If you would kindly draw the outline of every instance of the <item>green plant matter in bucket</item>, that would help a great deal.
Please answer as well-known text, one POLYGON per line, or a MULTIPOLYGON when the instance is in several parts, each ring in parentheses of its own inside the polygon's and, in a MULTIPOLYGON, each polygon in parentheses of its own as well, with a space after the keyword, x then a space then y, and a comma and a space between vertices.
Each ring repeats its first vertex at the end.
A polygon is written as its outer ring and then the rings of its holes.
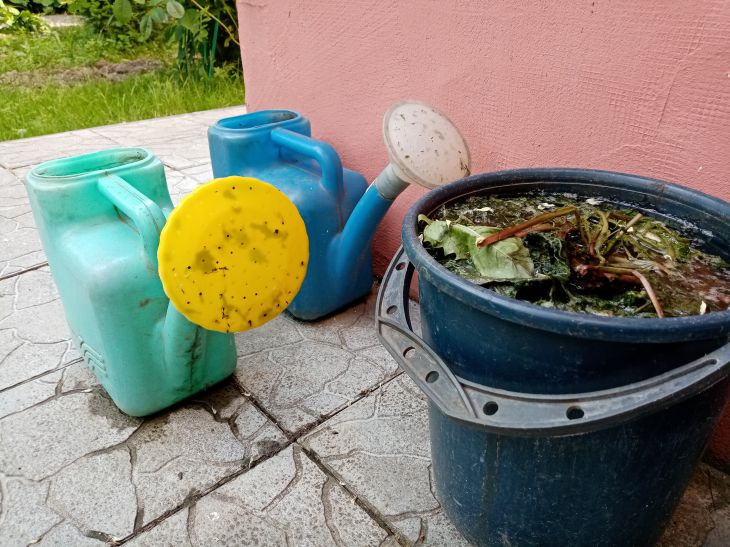
POLYGON ((704 252, 680 230, 663 221, 633 210, 628 206, 590 198, 582 200, 570 195, 541 194, 517 197, 474 196, 440 207, 431 218, 421 214, 423 243, 437 260, 451 272, 503 295, 558 309, 608 316, 639 317, 682 317, 730 309, 730 266, 719 257, 704 252))

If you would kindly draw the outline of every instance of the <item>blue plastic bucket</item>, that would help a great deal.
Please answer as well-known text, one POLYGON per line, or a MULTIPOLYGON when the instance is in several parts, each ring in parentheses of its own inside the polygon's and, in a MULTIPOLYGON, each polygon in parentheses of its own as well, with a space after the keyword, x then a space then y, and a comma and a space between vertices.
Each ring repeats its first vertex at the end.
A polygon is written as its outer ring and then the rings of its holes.
POLYGON ((445 511, 465 537, 480 545, 650 545, 657 540, 673 512, 704 449, 726 398, 730 357, 730 311, 683 318, 654 319, 608 318, 549 309, 498 295, 448 272, 427 253, 418 238, 417 215, 430 214, 443 204, 472 195, 513 195, 542 190, 621 202, 660 218, 681 218, 697 226, 696 238, 710 251, 730 259, 730 205, 718 199, 665 182, 610 172, 569 169, 525 169, 477 175, 430 192, 412 206, 403 224, 403 248, 394 259, 382 285, 376 314, 380 339, 429 398, 432 455, 436 490, 445 511), (423 339, 411 331, 406 297, 414 269, 418 272, 423 339))

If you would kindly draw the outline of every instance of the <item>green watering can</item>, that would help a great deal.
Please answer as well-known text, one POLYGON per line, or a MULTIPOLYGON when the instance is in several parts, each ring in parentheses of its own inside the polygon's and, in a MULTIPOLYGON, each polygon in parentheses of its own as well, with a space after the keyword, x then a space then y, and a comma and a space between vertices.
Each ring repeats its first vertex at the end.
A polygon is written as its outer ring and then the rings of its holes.
POLYGON ((116 405, 132 417, 152 414, 228 377, 236 366, 236 350, 232 333, 258 327, 284 310, 297 292, 306 272, 309 245, 303 222, 294 205, 275 187, 252 178, 234 177, 218 179, 196 189, 174 210, 167 188, 163 165, 153 154, 143 148, 118 148, 42 163, 27 175, 27 188, 35 218, 52 273, 62 300, 74 342, 116 405))

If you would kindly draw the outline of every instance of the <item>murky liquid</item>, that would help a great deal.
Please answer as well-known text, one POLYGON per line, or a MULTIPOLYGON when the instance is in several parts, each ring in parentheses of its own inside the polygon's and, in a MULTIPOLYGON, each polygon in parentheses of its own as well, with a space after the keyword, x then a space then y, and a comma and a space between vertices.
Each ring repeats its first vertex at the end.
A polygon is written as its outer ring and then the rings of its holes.
MULTIPOLYGON (((607 260, 599 252, 597 257, 590 252, 588 235, 602 222, 598 211, 613 215, 617 223, 605 232, 606 236, 618 234, 620 226, 638 213, 629 206, 598 199, 580 199, 573 195, 551 194, 535 194, 516 197, 474 196, 441 207, 431 216, 431 220, 446 220, 468 226, 512 227, 546 212, 567 206, 577 208, 580 216, 555 220, 556 227, 550 233, 558 234, 562 242, 562 258, 570 267, 570 278, 559 280, 552 278, 510 282, 483 282, 470 259, 457 259, 452 255, 446 257, 440 249, 429 249, 432 255, 445 267, 454 273, 503 295, 558 309, 608 316, 657 317, 657 311, 641 281, 622 267, 636 268, 647 280, 654 292, 665 317, 678 317, 730 310, 730 265, 720 257, 703 252, 691 237, 691 233, 699 233, 698 229, 686 223, 666 223, 646 214, 629 235, 622 234, 607 260), (580 217, 586 222, 587 232, 580 228, 580 217), (606 267, 619 271, 606 273, 606 267), (641 243, 632 246, 631 240, 641 243)), ((541 254, 536 235, 521 235, 539 271, 541 264, 541 254)))

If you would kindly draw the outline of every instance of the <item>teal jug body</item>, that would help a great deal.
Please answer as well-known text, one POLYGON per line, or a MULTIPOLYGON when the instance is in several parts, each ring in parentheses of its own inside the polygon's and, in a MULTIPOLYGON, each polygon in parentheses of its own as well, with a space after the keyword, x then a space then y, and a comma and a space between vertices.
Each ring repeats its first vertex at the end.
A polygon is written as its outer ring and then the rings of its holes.
POLYGON ((216 178, 234 175, 254 177, 274 185, 295 204, 306 225, 310 248, 310 258, 305 279, 299 292, 286 310, 299 319, 312 320, 328 314, 369 293, 373 279, 370 241, 348 242, 357 247, 357 252, 351 253, 342 245, 341 236, 344 227, 367 188, 367 182, 361 174, 342 167, 339 156, 329 144, 311 138, 311 127, 309 121, 299 113, 286 110, 266 110, 220 120, 209 128, 208 135, 213 174, 216 178), (345 254, 353 254, 345 276, 338 266, 339 258, 345 254))
POLYGON ((208 331, 189 322, 168 303, 157 270, 157 250, 160 232, 172 207, 161 162, 147 150, 138 148, 108 150, 47 162, 36 167, 27 176, 26 183, 35 219, 54 279, 59 291, 73 338, 83 357, 116 405, 128 415, 144 416, 165 408, 229 376, 235 367, 236 357, 233 335, 208 331))

